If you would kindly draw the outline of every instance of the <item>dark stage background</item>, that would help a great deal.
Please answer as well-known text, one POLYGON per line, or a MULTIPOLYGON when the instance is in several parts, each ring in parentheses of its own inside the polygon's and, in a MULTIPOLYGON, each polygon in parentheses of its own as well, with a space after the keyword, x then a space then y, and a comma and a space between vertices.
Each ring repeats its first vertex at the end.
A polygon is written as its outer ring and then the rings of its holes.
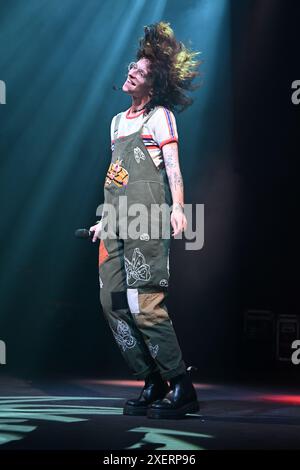
POLYGON ((246 378, 249 373, 274 373, 284 370, 296 377, 300 375, 300 367, 266 360, 267 349, 256 359, 250 354, 244 331, 244 313, 249 309, 272 311, 275 315, 299 313, 299 242, 297 229, 298 201, 298 127, 300 108, 291 102, 291 83, 300 78, 297 46, 298 30, 297 1, 156 0, 151 2, 124 0, 63 0, 0 0, 0 79, 6 83, 6 104, 0 107, 1 289, 0 337, 7 345, 7 364, 0 366, 0 373, 33 376, 67 375, 105 377, 131 377, 101 312, 97 269, 98 245, 74 238, 75 228, 91 226, 96 221, 95 209, 103 200, 103 182, 110 159, 109 127, 112 116, 130 106, 129 97, 112 89, 113 84, 122 85, 127 65, 132 58, 144 25, 163 19, 170 22, 178 38, 202 53, 202 87, 194 93, 195 101, 191 108, 176 116, 180 141, 180 156, 187 203, 205 203, 205 244, 200 251, 185 251, 183 241, 173 241, 171 263, 171 284, 168 306, 187 363, 198 367, 198 378, 246 378))

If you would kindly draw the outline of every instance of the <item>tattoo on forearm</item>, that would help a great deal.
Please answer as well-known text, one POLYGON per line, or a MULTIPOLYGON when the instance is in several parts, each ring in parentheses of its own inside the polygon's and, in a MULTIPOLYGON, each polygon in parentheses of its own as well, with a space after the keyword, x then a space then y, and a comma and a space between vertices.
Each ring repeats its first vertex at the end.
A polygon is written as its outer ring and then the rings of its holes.
POLYGON ((165 165, 168 176, 170 187, 172 191, 179 191, 177 190, 183 191, 183 181, 179 166, 178 155, 177 144, 174 145, 170 144, 164 148, 164 153, 163 151, 165 165))
POLYGON ((169 173, 169 181, 171 189, 174 188, 175 191, 179 189, 183 190, 183 182, 181 174, 175 171, 169 173))
POLYGON ((174 161, 174 157, 173 153, 166 152, 164 155, 164 160, 166 168, 175 168, 176 166, 176 162, 174 161))
POLYGON ((166 145, 163 149, 163 155, 166 168, 167 169, 176 168, 178 165, 178 155, 177 144, 168 144, 170 145, 166 145))

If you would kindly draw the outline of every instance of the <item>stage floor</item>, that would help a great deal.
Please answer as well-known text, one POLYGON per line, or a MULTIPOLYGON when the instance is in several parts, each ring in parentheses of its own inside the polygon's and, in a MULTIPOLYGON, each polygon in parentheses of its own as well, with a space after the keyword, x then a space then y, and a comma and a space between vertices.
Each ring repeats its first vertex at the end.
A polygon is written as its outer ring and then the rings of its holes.
POLYGON ((9 377, 1 377, 0 382, 0 450, 36 450, 64 449, 73 450, 123 450, 127 449, 162 450, 242 449, 300 449, 300 394, 284 388, 257 387, 203 383, 196 384, 200 408, 199 413, 189 415, 183 420, 155 420, 144 417, 129 417, 122 414, 123 405, 126 399, 138 396, 142 382, 88 379, 61 381, 27 380, 9 377))

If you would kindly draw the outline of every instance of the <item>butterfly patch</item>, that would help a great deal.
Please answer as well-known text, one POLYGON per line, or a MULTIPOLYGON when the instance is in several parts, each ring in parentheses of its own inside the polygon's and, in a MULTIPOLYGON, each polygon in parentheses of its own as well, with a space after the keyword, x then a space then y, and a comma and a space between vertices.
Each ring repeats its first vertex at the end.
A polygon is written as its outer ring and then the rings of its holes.
POLYGON ((134 148, 134 156, 137 163, 140 163, 141 160, 145 160, 146 159, 145 155, 139 147, 135 147, 137 148, 134 148))
POLYGON ((130 286, 134 285, 138 281, 142 281, 146 282, 150 280, 151 276, 150 270, 150 266, 146 262, 144 255, 141 252, 139 248, 135 248, 132 256, 132 260, 130 261, 124 256, 125 263, 125 267, 127 278, 127 285, 130 286))

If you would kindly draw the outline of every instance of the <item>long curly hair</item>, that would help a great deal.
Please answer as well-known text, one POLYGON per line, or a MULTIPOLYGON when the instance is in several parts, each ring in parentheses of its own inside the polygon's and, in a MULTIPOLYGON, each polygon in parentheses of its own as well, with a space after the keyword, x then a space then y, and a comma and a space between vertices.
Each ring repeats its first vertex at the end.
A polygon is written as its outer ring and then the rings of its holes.
POLYGON ((169 23, 163 22, 159 22, 144 27, 144 37, 140 38, 139 43, 139 48, 136 55, 137 59, 146 58, 150 61, 150 78, 152 82, 153 90, 150 101, 146 105, 145 112, 147 113, 156 106, 164 106, 171 110, 180 112, 184 110, 193 103, 193 99, 187 95, 186 91, 193 91, 201 85, 191 83, 199 74, 198 68, 202 61, 195 59, 201 52, 194 52, 190 50, 181 42, 176 39, 173 31, 169 23))

